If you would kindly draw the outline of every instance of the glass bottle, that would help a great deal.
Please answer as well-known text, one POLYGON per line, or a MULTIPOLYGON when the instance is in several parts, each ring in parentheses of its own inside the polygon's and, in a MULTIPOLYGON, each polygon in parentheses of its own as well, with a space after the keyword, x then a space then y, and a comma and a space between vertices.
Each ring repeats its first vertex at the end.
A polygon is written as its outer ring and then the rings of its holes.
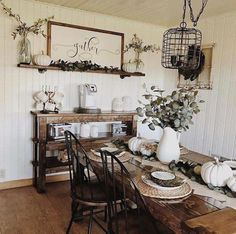
POLYGON ((19 42, 19 63, 24 64, 30 64, 31 62, 31 44, 28 38, 27 39, 27 35, 25 35, 21 38, 23 39, 19 42))

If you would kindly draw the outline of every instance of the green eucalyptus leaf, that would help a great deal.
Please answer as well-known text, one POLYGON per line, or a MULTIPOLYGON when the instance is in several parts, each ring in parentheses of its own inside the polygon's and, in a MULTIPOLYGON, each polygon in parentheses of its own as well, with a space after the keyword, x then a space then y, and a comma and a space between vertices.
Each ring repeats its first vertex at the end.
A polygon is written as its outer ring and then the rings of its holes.
POLYGON ((136 110, 139 117, 143 117, 144 116, 143 109, 140 107, 139 106, 136 110))
POLYGON ((174 110, 179 109, 179 106, 178 101, 177 103, 176 101, 172 103, 172 106, 174 110))
POLYGON ((173 91, 171 95, 173 99, 173 95, 174 97, 177 93, 177 91, 173 91))
POLYGON ((158 126, 159 124, 159 122, 157 120, 153 119, 152 122, 154 125, 158 126))
POLYGON ((146 99, 148 100, 152 98, 152 95, 148 94, 143 95, 145 98, 146 99))
POLYGON ((145 114, 147 117, 152 117, 156 115, 151 111, 146 111, 145 114))
POLYGON ((152 106, 150 104, 146 104, 148 105, 145 105, 146 111, 152 111, 152 106))
POLYGON ((179 127, 181 122, 180 121, 179 119, 175 119, 174 121, 175 127, 179 127))
POLYGON ((158 97, 156 101, 156 105, 160 105, 162 103, 163 99, 164 98, 158 97))
POLYGON ((148 122, 147 118, 145 118, 144 120, 143 118, 142 124, 144 124, 148 122))
POLYGON ((150 123, 148 126, 150 130, 154 131, 155 129, 155 127, 153 123, 150 123))
POLYGON ((191 108, 196 108, 197 107, 197 103, 196 102, 192 102, 190 105, 191 108))

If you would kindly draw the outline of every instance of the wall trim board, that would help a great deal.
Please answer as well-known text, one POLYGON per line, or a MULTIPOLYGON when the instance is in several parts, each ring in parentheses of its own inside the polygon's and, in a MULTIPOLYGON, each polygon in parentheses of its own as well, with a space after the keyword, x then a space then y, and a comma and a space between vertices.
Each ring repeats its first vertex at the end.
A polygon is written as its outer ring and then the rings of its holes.
MULTIPOLYGON (((33 179, 31 178, 27 178, 29 179, 24 179, 11 181, 3 182, 0 183, 0 191, 3 190, 17 188, 21 187, 32 186, 33 184, 33 179)), ((70 180, 69 179, 69 174, 62 174, 64 175, 59 175, 47 176, 46 182, 49 183, 64 181, 70 180)))

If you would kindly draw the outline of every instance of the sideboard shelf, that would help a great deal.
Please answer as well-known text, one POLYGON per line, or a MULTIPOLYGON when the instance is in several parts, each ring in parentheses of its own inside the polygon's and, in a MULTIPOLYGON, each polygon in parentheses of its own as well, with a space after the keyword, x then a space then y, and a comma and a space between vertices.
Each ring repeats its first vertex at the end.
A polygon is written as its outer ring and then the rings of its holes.
POLYGON ((37 188, 38 192, 46 192, 46 176, 52 173, 63 172, 68 171, 68 162, 62 162, 58 161, 57 156, 59 155, 59 151, 64 151, 66 147, 65 144, 65 140, 53 140, 49 137, 48 132, 48 124, 55 123, 70 123, 93 122, 100 122, 109 123, 118 121, 127 124, 127 135, 123 136, 118 136, 114 135, 110 132, 106 133, 101 132, 97 138, 77 138, 85 145, 90 148, 94 147, 99 146, 103 143, 109 142, 115 139, 121 139, 125 141, 136 135, 136 130, 137 126, 136 119, 136 112, 103 112, 99 114, 82 114, 70 112, 43 114, 39 112, 31 112, 33 118, 33 135, 32 139, 33 145, 33 159, 32 161, 34 177, 33 184, 37 188))
MULTIPOLYGON (((121 70, 115 71, 113 71, 110 69, 106 70, 95 70, 77 71, 74 72, 82 72, 91 73, 104 74, 115 75, 119 75, 122 79, 126 77, 137 76, 145 76, 145 74, 140 72, 136 72, 130 73, 132 72, 126 72, 121 70)), ((51 70, 62 71, 62 69, 56 66, 42 66, 29 64, 18 64, 17 66, 21 68, 36 69, 41 73, 43 73, 47 71, 47 70, 51 70)))

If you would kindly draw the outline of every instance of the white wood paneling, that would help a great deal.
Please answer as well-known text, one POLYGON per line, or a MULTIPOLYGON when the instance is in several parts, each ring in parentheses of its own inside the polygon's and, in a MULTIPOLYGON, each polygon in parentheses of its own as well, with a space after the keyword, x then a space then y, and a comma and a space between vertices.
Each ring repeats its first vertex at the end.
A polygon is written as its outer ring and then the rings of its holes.
MULTIPOLYGON (((37 70, 23 69, 17 68, 17 46, 18 38, 15 42, 11 36, 11 32, 16 26, 14 19, 9 18, 0 8, 0 110, 0 127, 1 131, 0 138, 0 170, 5 170, 6 174, 5 178, 0 180, 0 182, 5 181, 29 178, 32 176, 32 167, 31 163, 33 146, 31 141, 32 133, 32 117, 29 111, 33 109, 33 105, 32 94, 41 89, 42 85, 59 86, 65 95, 64 104, 64 110, 72 111, 74 107, 78 107, 78 85, 85 82, 93 82, 97 84, 99 92, 98 99, 98 104, 102 109, 107 110, 111 109, 111 102, 114 97, 121 97, 125 95, 130 95, 133 99, 133 108, 135 109, 139 95, 143 92, 140 87, 143 82, 159 84, 162 87, 164 72, 160 65, 160 54, 154 54, 144 55, 143 58, 145 65, 144 71, 146 74, 146 78, 136 77, 132 77, 121 80, 118 76, 80 73, 70 73, 59 71, 49 71, 43 74, 39 74, 37 70)), ((127 43, 131 38, 135 32, 147 43, 160 45, 164 28, 152 25, 114 17, 88 12, 26 0, 5 0, 4 2, 7 6, 11 7, 13 11, 20 14, 23 20, 30 24, 39 18, 55 15, 55 21, 58 21, 99 28, 124 32, 127 43)), ((34 54, 39 53, 42 49, 46 50, 46 42, 43 37, 30 35, 30 39, 32 46, 32 50, 34 54)), ((131 57, 126 55, 127 60, 131 57)))
MULTIPOLYGON (((182 16, 183 8, 183 0, 177 0, 176 1, 170 0, 71 0, 67 1, 63 0, 34 0, 37 1, 46 2, 60 5, 68 7, 74 8, 111 15, 135 20, 161 25, 171 26, 175 24, 179 24, 182 16), (130 11, 132 8, 132 14, 130 11)), ((220 14, 234 10, 236 10, 235 0, 229 0, 225 1, 219 0, 209 0, 206 9, 201 17, 207 17, 220 14)), ((192 2, 195 15, 199 11, 202 1, 196 0, 192 2)), ((187 10, 186 20, 189 20, 188 8, 187 10)))
MULTIPOLYGON (((200 90, 199 94, 201 99, 205 100, 205 103, 201 105, 201 113, 195 117, 195 123, 188 132, 182 134, 182 144, 193 150, 210 155, 218 155, 236 159, 236 127, 235 123, 236 119, 236 91, 236 68, 235 64, 236 58, 236 12, 215 17, 207 18, 209 19, 200 20, 198 27, 202 30, 203 36, 203 44, 214 42, 217 44, 213 50, 212 78, 213 80, 213 90, 200 90)), ((165 86, 169 90, 176 87, 176 72, 170 72, 165 82, 165 86)))

